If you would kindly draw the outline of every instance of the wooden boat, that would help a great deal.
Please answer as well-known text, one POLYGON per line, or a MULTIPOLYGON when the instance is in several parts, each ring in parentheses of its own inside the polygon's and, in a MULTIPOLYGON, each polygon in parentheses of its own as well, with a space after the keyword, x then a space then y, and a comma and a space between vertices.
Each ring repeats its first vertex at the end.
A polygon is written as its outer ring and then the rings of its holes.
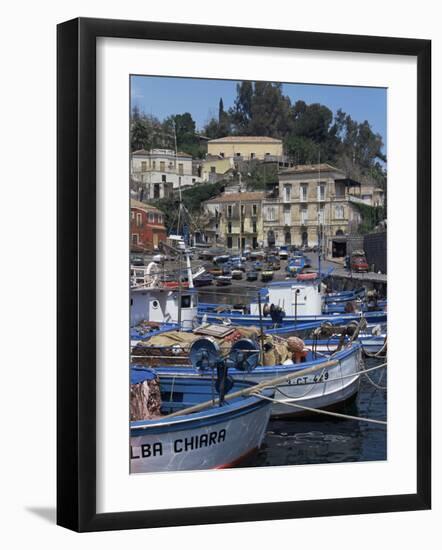
POLYGON ((255 271, 249 271, 246 273, 246 277, 247 281, 256 281, 258 278, 258 273, 255 271))
MULTIPOLYGON (((345 313, 323 313, 323 293, 321 285, 321 275, 310 273, 304 273, 297 277, 286 281, 272 282, 266 287, 259 290, 260 300, 250 302, 250 313, 236 313, 227 311, 220 313, 214 312, 219 304, 213 304, 212 310, 206 303, 203 309, 198 309, 198 319, 201 320, 203 315, 208 323, 222 323, 228 321, 244 326, 257 326, 261 323, 265 328, 272 328, 277 322, 281 325, 296 325, 300 327, 306 323, 330 321, 335 324, 344 324, 354 321, 358 321, 361 317, 361 312, 345 313), (284 315, 276 321, 270 314, 272 310, 271 305, 283 311, 284 315), (260 306, 262 317, 260 321, 260 306), (269 307, 265 309, 266 303, 269 307)), ((387 311, 367 311, 362 313, 368 324, 378 324, 387 322, 387 311)))
POLYGON ((160 376, 189 377, 200 377, 202 369, 198 362, 198 352, 202 358, 205 351, 207 356, 214 355, 214 349, 221 349, 223 357, 234 355, 235 368, 229 368, 229 375, 235 380, 244 380, 257 384, 288 375, 292 380, 282 382, 276 387, 275 398, 278 402, 272 405, 272 416, 289 416, 305 414, 302 409, 293 408, 290 404, 295 403, 308 407, 319 408, 335 407, 351 398, 359 390, 361 350, 361 344, 350 342, 343 348, 333 353, 306 347, 302 349, 302 362, 295 363, 284 338, 266 335, 263 342, 259 343, 260 338, 241 338, 233 342, 215 346, 213 339, 204 338, 196 338, 179 357, 175 348, 175 360, 168 363, 157 358, 156 371, 160 376), (193 346, 199 347, 194 353, 193 346), (241 360, 237 360, 240 353, 241 360), (310 371, 307 375, 305 369, 310 371))
MULTIPOLYGON (((162 413, 167 415, 146 420, 130 421, 130 473, 144 473, 168 471, 230 468, 238 464, 260 447, 265 433, 270 414, 271 402, 255 396, 245 394, 228 400, 229 394, 250 388, 252 384, 243 381, 235 380, 220 404, 213 405, 213 381, 211 377, 174 377, 161 376, 162 413), (208 403, 201 411, 185 414, 184 409, 204 402, 208 403)), ((131 367, 131 384, 138 384, 153 377, 150 369, 131 367)), ((262 392, 264 396, 271 397, 274 390, 267 389, 262 392)))
POLYGON ((239 269, 234 269, 231 271, 232 279, 237 280, 242 280, 243 276, 243 271, 239 269))
POLYGON ((215 278, 215 282, 217 286, 227 286, 232 284, 232 275, 221 275, 216 277, 215 278))
POLYGON ((289 260, 286 267, 286 270, 289 276, 296 276, 302 271, 305 266, 305 261, 303 257, 301 256, 295 256, 295 257, 289 260))
POLYGON ((193 278, 193 283, 195 287, 209 286, 212 285, 214 278, 212 274, 206 272, 193 278))
POLYGON ((350 301, 363 298, 365 294, 365 288, 361 288, 347 291, 333 292, 325 294, 324 299, 325 303, 334 303, 350 301))
POLYGON ((261 273, 261 281, 264 282, 268 282, 272 280, 274 275, 274 274, 273 270, 269 269, 263 269, 261 273))

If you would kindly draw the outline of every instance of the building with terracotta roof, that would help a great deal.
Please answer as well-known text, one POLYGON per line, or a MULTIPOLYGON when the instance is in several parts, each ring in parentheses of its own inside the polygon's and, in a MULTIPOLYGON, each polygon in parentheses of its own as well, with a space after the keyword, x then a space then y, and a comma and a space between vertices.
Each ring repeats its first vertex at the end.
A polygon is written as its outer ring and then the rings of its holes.
POLYGON ((151 252, 158 248, 160 243, 166 241, 167 235, 164 223, 164 215, 159 209, 146 203, 131 199, 130 203, 131 217, 130 231, 131 239, 131 252, 151 252))
POLYGON ((270 159, 277 160, 283 157, 283 147, 282 140, 263 136, 229 136, 221 138, 215 139, 208 141, 208 155, 219 156, 223 158, 232 158, 244 160, 263 160, 270 159))
POLYGON ((142 186, 144 190, 143 196, 148 200, 163 198, 169 196, 175 190, 189 188, 195 184, 201 182, 201 178, 193 173, 192 158, 189 154, 168 149, 156 149, 146 150, 142 149, 132 153, 131 160, 131 178, 142 186))
POLYGON ((252 192, 243 191, 241 192, 226 192, 203 203, 203 208, 207 215, 208 221, 205 231, 207 241, 212 244, 223 244, 229 249, 259 248, 263 243, 262 202, 265 196, 265 192, 256 191, 252 192))

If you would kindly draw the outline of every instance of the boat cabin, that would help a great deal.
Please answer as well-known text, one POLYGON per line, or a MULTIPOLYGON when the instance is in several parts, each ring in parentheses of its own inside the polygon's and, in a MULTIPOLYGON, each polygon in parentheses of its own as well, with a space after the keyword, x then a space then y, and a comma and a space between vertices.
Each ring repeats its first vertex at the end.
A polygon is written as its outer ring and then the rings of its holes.
MULTIPOLYGON (((267 287, 260 290, 262 309, 266 305, 273 305, 283 310, 286 316, 310 316, 322 314, 322 296, 321 279, 315 273, 314 277, 303 279, 297 279, 286 281, 270 283, 267 287)), ((252 315, 259 315, 259 305, 257 301, 250 304, 250 311, 252 315)))
POLYGON ((183 289, 153 288, 141 287, 131 289, 130 299, 131 311, 131 327, 137 326, 142 321, 148 321, 158 323, 178 323, 181 318, 181 328, 190 329, 197 314, 198 304, 198 297, 197 292, 193 289, 183 289))

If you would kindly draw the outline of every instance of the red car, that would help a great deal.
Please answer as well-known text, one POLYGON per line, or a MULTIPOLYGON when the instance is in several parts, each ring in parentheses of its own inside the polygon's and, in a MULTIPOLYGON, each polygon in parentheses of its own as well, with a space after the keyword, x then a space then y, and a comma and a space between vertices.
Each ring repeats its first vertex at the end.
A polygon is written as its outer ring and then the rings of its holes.
POLYGON ((367 272, 369 271, 369 267, 366 258, 363 256, 356 256, 352 258, 351 263, 351 270, 357 272, 367 272))

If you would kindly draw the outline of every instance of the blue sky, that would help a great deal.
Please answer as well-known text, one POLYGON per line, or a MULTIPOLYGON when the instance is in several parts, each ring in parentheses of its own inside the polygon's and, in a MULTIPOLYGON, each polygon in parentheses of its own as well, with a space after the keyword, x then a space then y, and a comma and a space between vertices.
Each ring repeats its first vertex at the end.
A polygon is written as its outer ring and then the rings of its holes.
MULTIPOLYGON (((131 96, 132 106, 137 105, 146 113, 154 115, 161 120, 169 115, 190 112, 199 130, 212 117, 217 117, 219 97, 223 98, 225 111, 232 105, 236 96, 236 87, 237 81, 165 77, 131 76, 131 96)), ((358 122, 368 120, 374 132, 381 134, 386 144, 386 125, 387 91, 383 88, 353 87, 306 84, 290 84, 284 83, 283 88, 284 94, 289 96, 293 103, 300 98, 307 103, 320 103, 326 105, 335 113, 340 108, 358 122)))

